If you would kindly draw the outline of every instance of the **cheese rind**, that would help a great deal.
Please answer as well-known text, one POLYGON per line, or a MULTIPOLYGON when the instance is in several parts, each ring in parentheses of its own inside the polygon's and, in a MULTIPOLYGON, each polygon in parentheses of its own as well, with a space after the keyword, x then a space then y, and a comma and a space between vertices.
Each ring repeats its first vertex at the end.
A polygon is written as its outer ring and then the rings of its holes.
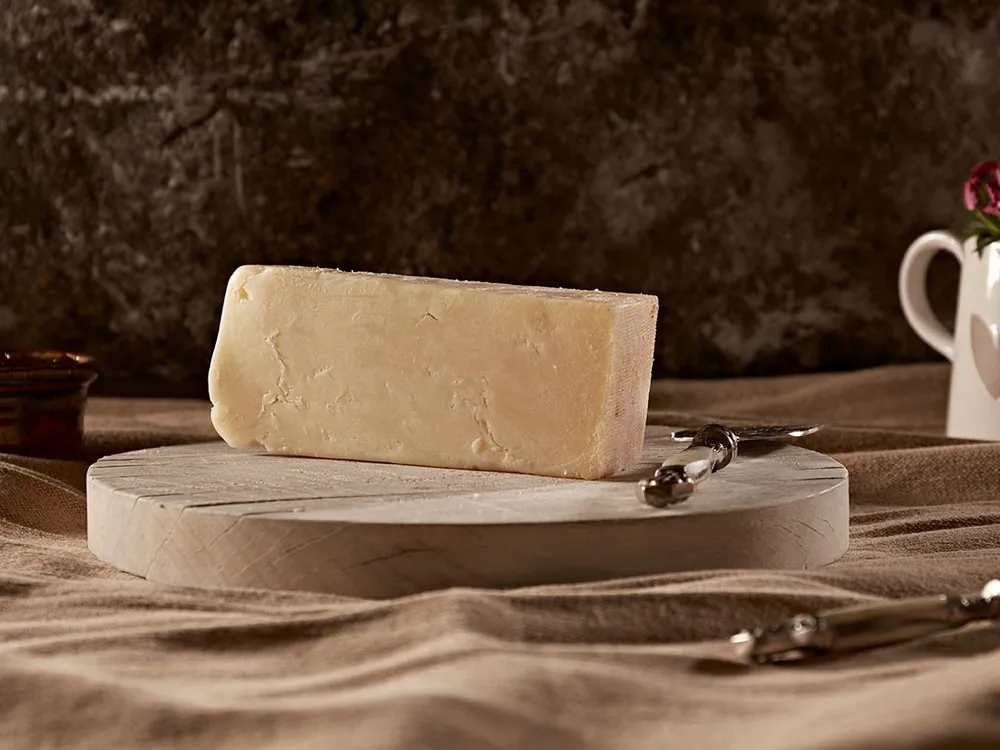
POLYGON ((272 453, 596 479, 632 468, 641 454, 653 356, 657 299, 651 296, 455 281, 285 266, 243 266, 229 280, 208 378, 213 422, 219 435, 234 448, 260 446, 272 453))

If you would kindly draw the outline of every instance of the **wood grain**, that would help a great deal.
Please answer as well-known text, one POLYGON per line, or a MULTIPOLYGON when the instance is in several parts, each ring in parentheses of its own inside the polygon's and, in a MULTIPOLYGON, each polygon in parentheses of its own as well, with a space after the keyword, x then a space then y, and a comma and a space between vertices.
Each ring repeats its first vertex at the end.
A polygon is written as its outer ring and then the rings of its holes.
POLYGON ((524 475, 279 456, 234 450, 221 442, 148 449, 101 458, 87 472, 88 543, 95 556, 125 571, 157 582, 198 587, 243 587, 328 592, 351 596, 382 598, 453 586, 504 587, 576 582, 709 568, 814 568, 831 562, 845 553, 848 542, 848 479, 846 469, 833 459, 793 445, 745 443, 734 463, 702 484, 689 501, 660 511, 640 503, 634 484, 683 446, 668 440, 668 427, 648 426, 642 464, 632 473, 597 482, 524 475))

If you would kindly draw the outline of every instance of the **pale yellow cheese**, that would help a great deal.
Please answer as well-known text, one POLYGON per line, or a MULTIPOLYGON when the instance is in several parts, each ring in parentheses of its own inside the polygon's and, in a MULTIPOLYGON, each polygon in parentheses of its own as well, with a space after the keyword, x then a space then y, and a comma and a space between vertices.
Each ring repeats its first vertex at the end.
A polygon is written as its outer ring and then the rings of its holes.
POLYGON ((239 267, 228 283, 209 379, 213 423, 222 439, 237 448, 260 446, 273 453, 594 479, 632 468, 642 447, 653 354, 657 300, 654 296, 528 287, 282 266, 239 267))

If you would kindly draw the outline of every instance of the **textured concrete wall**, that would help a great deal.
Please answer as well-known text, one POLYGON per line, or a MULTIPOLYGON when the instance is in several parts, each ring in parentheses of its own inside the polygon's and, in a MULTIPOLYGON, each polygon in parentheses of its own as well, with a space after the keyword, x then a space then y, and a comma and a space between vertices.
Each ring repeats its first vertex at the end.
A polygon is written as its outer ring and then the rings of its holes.
MULTIPOLYGON (((999 99, 1000 40, 995 0, 862 2, 847 0, 483 0, 479 2, 320 0, 3 0, 0 17, 0 345, 56 345, 83 348, 101 357, 106 377, 201 382, 211 351, 222 290, 229 271, 242 262, 288 263, 657 293, 662 307, 657 372, 689 375, 852 367, 930 356, 899 315, 894 279, 902 251, 918 231, 961 222, 960 187, 973 161, 1000 154, 999 99)), ((944 263, 945 290, 955 273, 944 263)))

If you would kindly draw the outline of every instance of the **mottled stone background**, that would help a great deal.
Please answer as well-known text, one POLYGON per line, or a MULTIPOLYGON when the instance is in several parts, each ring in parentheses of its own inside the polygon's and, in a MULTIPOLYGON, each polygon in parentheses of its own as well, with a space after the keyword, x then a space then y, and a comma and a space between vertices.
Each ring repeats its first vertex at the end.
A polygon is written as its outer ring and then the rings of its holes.
MULTIPOLYGON (((651 292, 662 300, 656 373, 695 376, 849 368, 934 357, 907 327, 896 301, 896 274, 902 251, 917 233, 937 226, 962 227, 960 187, 973 162, 1000 152, 1000 32, 996 0, 905 1, 799 0, 381 0, 1 0, 0 13, 0 346, 45 345, 86 349, 102 359, 105 388, 202 392, 225 280, 234 267, 245 262, 294 263, 490 280, 651 292)), ((954 268, 942 260, 935 298, 946 314, 953 303, 954 268)))

